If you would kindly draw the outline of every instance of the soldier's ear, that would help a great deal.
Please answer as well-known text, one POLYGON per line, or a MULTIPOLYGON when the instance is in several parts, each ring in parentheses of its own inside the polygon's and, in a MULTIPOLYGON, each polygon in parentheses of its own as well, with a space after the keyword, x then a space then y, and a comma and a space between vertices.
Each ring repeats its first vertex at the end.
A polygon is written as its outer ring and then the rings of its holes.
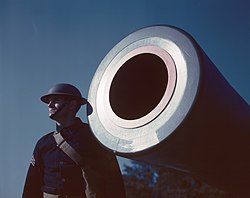
POLYGON ((70 103, 70 109, 74 111, 75 111, 76 114, 80 108, 81 104, 80 106, 79 101, 75 100, 71 100, 70 103))
POLYGON ((75 109, 77 105, 77 102, 75 100, 71 100, 70 102, 69 100, 70 109, 75 109))

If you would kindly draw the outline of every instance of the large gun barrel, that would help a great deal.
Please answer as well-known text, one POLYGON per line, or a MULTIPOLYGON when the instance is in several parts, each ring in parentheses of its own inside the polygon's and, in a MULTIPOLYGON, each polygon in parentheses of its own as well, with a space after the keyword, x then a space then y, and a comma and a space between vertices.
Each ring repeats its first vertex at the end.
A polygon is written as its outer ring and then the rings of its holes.
POLYGON ((126 158, 140 160, 148 163, 176 169, 198 177, 210 184, 226 191, 235 193, 239 196, 249 194, 250 170, 250 109, 248 104, 229 84, 193 38, 183 30, 170 26, 151 26, 132 33, 119 42, 105 57, 100 64, 93 78, 90 88, 88 98, 92 108, 88 113, 89 124, 96 138, 107 148, 126 158))

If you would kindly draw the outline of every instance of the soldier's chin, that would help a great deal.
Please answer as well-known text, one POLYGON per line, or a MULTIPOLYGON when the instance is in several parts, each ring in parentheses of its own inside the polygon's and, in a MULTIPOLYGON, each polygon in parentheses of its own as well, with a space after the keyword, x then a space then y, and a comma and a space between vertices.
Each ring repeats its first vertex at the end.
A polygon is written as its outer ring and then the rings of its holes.
POLYGON ((49 114, 49 118, 53 119, 53 121, 56 117, 56 112, 51 113, 49 114))

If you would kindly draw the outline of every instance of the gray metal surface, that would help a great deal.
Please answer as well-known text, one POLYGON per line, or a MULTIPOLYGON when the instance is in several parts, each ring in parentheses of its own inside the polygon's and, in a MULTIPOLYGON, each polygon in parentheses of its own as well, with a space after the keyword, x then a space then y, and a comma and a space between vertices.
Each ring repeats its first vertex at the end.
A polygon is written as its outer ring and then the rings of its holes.
POLYGON ((191 36, 178 28, 167 26, 152 26, 137 31, 129 35, 116 45, 106 56, 100 64, 95 74, 90 87, 88 98, 93 110, 88 115, 89 123, 94 134, 103 145, 120 155, 128 158, 140 160, 150 163, 177 169, 199 177, 207 182, 220 188, 238 194, 246 194, 248 184, 250 180, 250 159, 247 154, 250 149, 250 110, 249 106, 228 83, 191 36))
MULTIPOLYGON (((100 64, 92 81, 89 93, 88 99, 93 108, 93 112, 88 118, 94 132, 100 141, 109 148, 118 152, 125 153, 133 153, 155 145, 163 140, 176 129, 186 116, 194 100, 198 88, 199 74, 199 64, 197 54, 190 40, 181 32, 172 28, 166 27, 153 27, 148 29, 143 29, 127 37, 118 44, 111 50, 100 64), (111 84, 115 76, 128 60, 135 59, 135 55, 149 53, 161 58, 165 62, 168 79, 164 82, 167 86, 165 90, 161 90, 164 94, 159 103, 148 114, 136 119, 123 119, 112 109, 110 101, 110 90, 115 89, 116 92, 120 92, 119 87, 113 88, 111 84), (166 132, 157 131, 164 125, 167 127, 166 132)), ((159 87, 152 87, 150 84, 158 77, 154 75, 154 78, 144 80, 144 84, 141 85, 141 89, 146 88, 147 98, 155 98, 154 91, 159 87)), ((146 69, 137 71, 136 64, 130 72, 121 74, 126 76, 126 80, 117 82, 126 86, 130 80, 130 75, 136 74, 139 82, 146 69)), ((134 86, 127 86, 125 89, 127 90, 126 94, 133 99, 130 90, 134 89, 135 83, 134 86)), ((130 106, 128 102, 124 102, 129 111, 134 111, 133 106, 137 106, 134 104, 130 106)), ((146 67, 156 68, 157 71, 157 65, 150 65, 146 67)), ((140 99, 141 103, 145 98, 141 97, 140 99)), ((117 100, 124 100, 124 98, 117 98, 117 100)), ((149 106, 148 103, 143 105, 149 106)))

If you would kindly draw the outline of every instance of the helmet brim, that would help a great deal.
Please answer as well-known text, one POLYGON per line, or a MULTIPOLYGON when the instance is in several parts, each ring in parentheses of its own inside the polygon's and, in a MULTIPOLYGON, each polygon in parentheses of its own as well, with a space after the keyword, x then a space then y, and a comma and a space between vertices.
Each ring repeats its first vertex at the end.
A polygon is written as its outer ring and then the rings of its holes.
POLYGON ((80 101, 80 104, 83 105, 87 104, 87 99, 86 99, 82 97, 78 97, 73 95, 68 94, 56 93, 52 93, 54 94, 49 94, 45 95, 40 98, 42 102, 46 103, 47 105, 50 101, 52 96, 53 97, 55 96, 59 96, 66 97, 64 96, 72 98, 72 100, 76 100, 80 101))

